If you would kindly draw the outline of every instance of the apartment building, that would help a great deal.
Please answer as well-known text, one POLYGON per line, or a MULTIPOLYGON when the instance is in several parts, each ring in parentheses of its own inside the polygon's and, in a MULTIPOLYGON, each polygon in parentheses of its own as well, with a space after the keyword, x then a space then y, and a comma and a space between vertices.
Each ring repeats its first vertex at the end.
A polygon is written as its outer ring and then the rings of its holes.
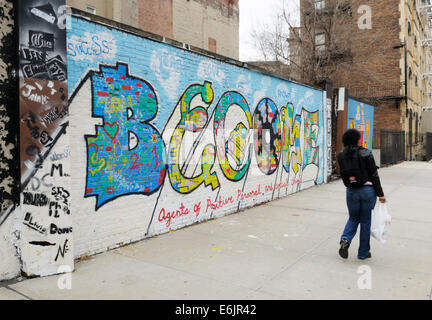
POLYGON ((157 34, 235 59, 239 59, 239 9, 238 0, 67 0, 67 4, 72 7, 147 31, 157 34))
POLYGON ((314 53, 320 58, 319 52, 330 55, 328 60, 322 59, 319 69, 329 71, 326 75, 335 87, 346 87, 351 97, 366 101, 375 106, 374 131, 374 146, 383 152, 385 157, 394 158, 390 153, 395 152, 395 145, 403 143, 405 147, 400 149, 403 154, 395 155, 395 159, 420 160, 425 156, 422 122, 425 106, 431 106, 432 92, 431 52, 430 47, 432 43, 431 22, 431 7, 428 0, 354 0, 350 1, 340 0, 301 0, 301 25, 299 29, 303 34, 311 34, 314 53), (328 29, 329 24, 334 29, 328 29), (321 25, 318 21, 324 21, 321 25))

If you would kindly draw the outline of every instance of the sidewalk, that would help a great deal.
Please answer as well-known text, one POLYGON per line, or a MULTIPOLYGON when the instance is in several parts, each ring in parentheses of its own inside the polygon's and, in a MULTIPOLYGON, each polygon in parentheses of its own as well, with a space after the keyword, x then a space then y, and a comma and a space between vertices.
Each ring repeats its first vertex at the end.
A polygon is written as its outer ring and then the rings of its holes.
POLYGON ((345 189, 341 181, 313 188, 292 196, 213 221, 197 225, 96 256, 78 263, 72 277, 72 290, 59 290, 57 284, 59 276, 33 279, 12 283, 0 283, 0 299, 160 299, 167 300, 210 299, 223 300, 305 299, 431 299, 432 291, 432 163, 407 162, 379 171, 388 202, 389 211, 393 218, 390 242, 384 245, 372 239, 372 259, 365 261, 357 260, 358 236, 352 243, 349 260, 342 260, 338 254, 340 236, 347 218, 345 199, 345 189), (358 281, 366 278, 364 272, 370 270, 372 289, 359 289, 358 281))

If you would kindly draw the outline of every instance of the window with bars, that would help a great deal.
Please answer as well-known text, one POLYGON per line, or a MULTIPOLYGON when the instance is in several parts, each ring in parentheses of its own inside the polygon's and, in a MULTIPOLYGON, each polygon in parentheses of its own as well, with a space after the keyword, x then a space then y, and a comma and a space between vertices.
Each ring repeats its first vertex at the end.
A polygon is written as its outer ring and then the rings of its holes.
POLYGON ((325 8, 325 0, 315 0, 315 8, 316 10, 320 10, 325 8))
POLYGON ((321 51, 320 52, 325 50, 325 35, 324 33, 320 33, 315 35, 315 47, 317 51, 321 51))
POLYGON ((93 14, 96 14, 96 8, 92 6, 88 5, 86 7, 86 12, 93 14))

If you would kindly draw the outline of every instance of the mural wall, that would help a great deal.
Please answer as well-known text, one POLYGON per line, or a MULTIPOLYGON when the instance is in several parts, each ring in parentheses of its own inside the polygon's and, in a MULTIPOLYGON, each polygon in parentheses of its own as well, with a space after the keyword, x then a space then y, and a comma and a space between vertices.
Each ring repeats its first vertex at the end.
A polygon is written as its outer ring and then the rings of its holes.
POLYGON ((1 227, 4 232, 16 237, 8 251, 15 251, 14 273, 19 266, 25 274, 42 276, 73 271, 75 258, 100 252, 199 222, 223 216, 321 184, 327 181, 329 148, 326 142, 331 129, 323 91, 290 82, 166 44, 158 42, 74 16, 69 17, 63 0, 38 0, 34 1, 19 1, 19 105, 20 155, 21 183, 20 206, 1 227))
POLYGON ((188 51, 74 17, 71 18, 71 27, 67 31, 68 83, 70 95, 69 120, 70 149, 62 154, 71 158, 71 210, 73 214, 75 256, 91 254, 198 222, 219 217, 326 182, 326 122, 323 103, 323 92, 199 55, 188 51))
POLYGON ((348 101, 348 121, 347 128, 352 129, 357 129, 361 134, 361 140, 363 147, 372 150, 373 148, 374 109, 374 106, 349 98, 348 101))

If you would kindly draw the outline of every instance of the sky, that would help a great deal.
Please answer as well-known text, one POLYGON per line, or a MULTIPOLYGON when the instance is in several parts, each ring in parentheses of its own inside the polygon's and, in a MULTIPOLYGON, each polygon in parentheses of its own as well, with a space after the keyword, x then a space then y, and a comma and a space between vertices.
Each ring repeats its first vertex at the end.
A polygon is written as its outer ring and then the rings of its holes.
MULTIPOLYGON (((272 22, 277 14, 281 12, 284 0, 240 0, 239 4, 240 6, 240 61, 246 61, 263 60, 258 52, 253 45, 253 40, 250 35, 253 28, 262 28, 266 25, 271 26, 272 22)), ((298 0, 285 0, 286 6, 290 8, 292 13, 295 13, 298 9, 298 0)))

